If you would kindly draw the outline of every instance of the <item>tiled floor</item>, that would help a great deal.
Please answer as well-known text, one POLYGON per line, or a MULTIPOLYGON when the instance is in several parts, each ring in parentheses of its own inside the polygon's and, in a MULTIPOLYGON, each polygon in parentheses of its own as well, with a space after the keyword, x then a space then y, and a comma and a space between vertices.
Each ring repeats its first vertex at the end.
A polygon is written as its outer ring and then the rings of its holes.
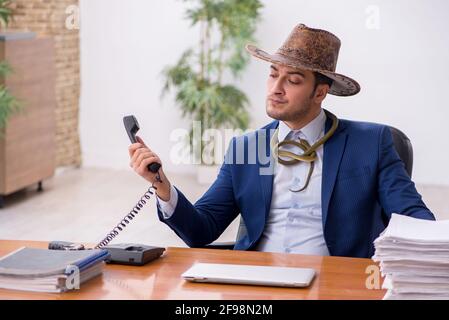
MULTIPOLYGON (((54 178, 44 182, 44 192, 38 194, 33 187, 6 198, 6 207, 0 210, 0 239, 49 240, 62 240, 86 243, 97 243, 127 213, 140 198, 148 187, 147 182, 129 170, 120 171, 107 169, 84 168, 82 169, 67 169, 58 173, 54 178)), ((186 246, 165 224, 159 221, 156 212, 155 200, 151 199, 149 203, 119 237, 113 242, 130 242, 166 246, 186 246)), ((426 203, 439 219, 449 219, 449 207, 445 202, 449 197, 449 187, 427 186, 417 186, 426 203)), ((171 181, 182 190, 191 201, 195 201, 208 187, 197 184, 194 176, 170 175, 171 181)), ((237 220, 220 237, 219 241, 232 241, 235 237, 237 226, 237 220)))

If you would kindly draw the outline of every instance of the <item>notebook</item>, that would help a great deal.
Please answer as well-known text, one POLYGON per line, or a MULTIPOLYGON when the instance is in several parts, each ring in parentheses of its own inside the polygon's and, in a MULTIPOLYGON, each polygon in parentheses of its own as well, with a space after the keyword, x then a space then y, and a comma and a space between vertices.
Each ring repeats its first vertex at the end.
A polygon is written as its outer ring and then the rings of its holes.
POLYGON ((315 269, 303 268, 268 266, 240 265, 228 264, 195 263, 192 267, 182 274, 182 278, 188 281, 197 282, 225 283, 228 284, 242 284, 268 286, 295 287, 306 287, 310 285, 315 275, 315 269))
POLYGON ((108 258, 109 254, 106 250, 90 250, 72 251, 40 249, 23 247, 1 258, 0 259, 0 288, 6 289, 45 292, 63 292, 69 290, 71 286, 67 286, 67 280, 74 270, 74 267, 78 268, 80 284, 102 273, 104 260, 108 258))

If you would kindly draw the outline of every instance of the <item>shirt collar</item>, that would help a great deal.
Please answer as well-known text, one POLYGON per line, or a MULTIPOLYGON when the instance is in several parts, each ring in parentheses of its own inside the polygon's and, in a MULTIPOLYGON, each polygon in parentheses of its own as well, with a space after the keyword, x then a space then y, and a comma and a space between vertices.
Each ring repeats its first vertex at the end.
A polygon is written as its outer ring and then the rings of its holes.
POLYGON ((319 137, 324 128, 326 120, 326 116, 324 110, 322 109, 318 116, 311 121, 305 126, 301 129, 297 130, 292 130, 281 120, 279 123, 278 141, 282 141, 286 139, 287 135, 291 132, 295 133, 298 132, 302 132, 310 144, 314 143, 319 137))

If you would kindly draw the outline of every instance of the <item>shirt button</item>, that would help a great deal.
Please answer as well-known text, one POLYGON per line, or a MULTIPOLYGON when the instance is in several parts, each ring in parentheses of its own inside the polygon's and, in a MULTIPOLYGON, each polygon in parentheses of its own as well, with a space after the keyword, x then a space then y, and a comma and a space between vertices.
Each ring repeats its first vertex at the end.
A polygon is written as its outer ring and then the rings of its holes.
POLYGON ((291 252, 291 249, 290 248, 286 248, 286 252, 289 253, 291 252))
POLYGON ((299 206, 296 202, 293 206, 294 209, 298 209, 299 207, 299 206))

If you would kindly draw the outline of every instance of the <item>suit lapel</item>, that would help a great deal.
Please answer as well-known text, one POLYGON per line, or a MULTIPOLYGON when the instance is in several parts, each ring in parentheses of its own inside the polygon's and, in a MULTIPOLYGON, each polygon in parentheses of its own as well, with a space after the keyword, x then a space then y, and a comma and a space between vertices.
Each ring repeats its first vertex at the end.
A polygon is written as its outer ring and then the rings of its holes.
MULTIPOLYGON (((274 121, 264 129, 265 131, 264 136, 259 135, 258 139, 262 139, 265 143, 265 148, 266 154, 268 154, 271 160, 269 164, 263 164, 257 161, 258 166, 257 167, 260 185, 261 187, 265 212, 264 218, 266 219, 269 213, 271 205, 272 192, 273 188, 274 170, 274 162, 272 158, 272 154, 270 144, 270 142, 275 130, 278 126, 279 122, 278 121, 274 121)), ((257 145, 260 146, 260 144, 257 145)))
MULTIPOLYGON (((324 144, 323 158, 322 181, 322 210, 323 230, 325 228, 330 200, 334 188, 337 175, 339 169, 346 143, 347 138, 347 134, 344 129, 345 129, 344 123, 340 122, 335 134, 324 144)), ((326 121, 325 132, 328 132, 332 124, 332 120, 328 117, 326 121)))

